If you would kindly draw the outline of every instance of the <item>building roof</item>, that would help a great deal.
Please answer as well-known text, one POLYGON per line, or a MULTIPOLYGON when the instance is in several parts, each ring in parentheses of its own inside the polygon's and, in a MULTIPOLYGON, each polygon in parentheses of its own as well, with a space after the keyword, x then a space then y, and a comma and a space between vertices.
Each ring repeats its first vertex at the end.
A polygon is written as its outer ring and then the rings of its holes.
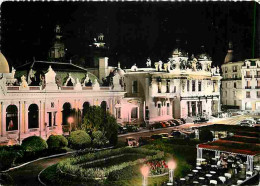
POLYGON ((93 83, 96 78, 100 84, 99 79, 93 74, 89 72, 88 71, 88 70, 82 67, 76 65, 72 63, 57 62, 41 61, 33 61, 35 62, 30 62, 20 66, 16 68, 16 72, 15 77, 19 79, 20 79, 23 74, 27 78, 29 74, 31 69, 32 69, 34 74, 35 74, 36 78, 40 78, 37 76, 39 76, 46 73, 49 67, 50 66, 56 73, 56 77, 60 78, 63 84, 65 83, 68 77, 69 72, 71 76, 71 77, 75 79, 78 78, 80 82, 83 82, 87 74, 89 78, 93 83))
POLYGON ((0 51, 0 73, 9 73, 9 65, 6 59, 2 53, 0 51))

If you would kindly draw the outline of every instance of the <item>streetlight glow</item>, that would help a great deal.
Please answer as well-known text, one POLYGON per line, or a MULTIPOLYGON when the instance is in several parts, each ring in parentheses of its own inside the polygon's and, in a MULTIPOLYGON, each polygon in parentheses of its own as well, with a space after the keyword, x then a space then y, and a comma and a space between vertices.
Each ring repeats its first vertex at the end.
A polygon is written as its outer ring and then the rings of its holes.
POLYGON ((140 170, 141 170, 141 174, 143 175, 143 181, 142 186, 147 186, 147 178, 149 174, 149 167, 147 165, 143 165, 140 170))
POLYGON ((167 165, 168 163, 169 173, 169 183, 166 184, 168 185, 173 185, 173 181, 174 169, 176 169, 177 165, 175 161, 173 160, 172 160, 168 161, 167 165))

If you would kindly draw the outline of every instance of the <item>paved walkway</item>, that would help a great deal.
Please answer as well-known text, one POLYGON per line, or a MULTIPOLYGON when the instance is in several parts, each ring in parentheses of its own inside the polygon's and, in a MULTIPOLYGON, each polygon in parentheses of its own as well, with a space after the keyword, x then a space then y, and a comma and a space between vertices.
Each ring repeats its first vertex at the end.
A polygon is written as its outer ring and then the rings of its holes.
POLYGON ((21 185, 34 186, 41 185, 38 180, 38 175, 41 171, 42 170, 47 167, 57 163, 62 160, 71 156, 73 155, 71 154, 67 154, 67 155, 51 158, 47 159, 43 159, 29 164, 24 166, 7 172, 12 178, 14 182, 14 185, 21 185))

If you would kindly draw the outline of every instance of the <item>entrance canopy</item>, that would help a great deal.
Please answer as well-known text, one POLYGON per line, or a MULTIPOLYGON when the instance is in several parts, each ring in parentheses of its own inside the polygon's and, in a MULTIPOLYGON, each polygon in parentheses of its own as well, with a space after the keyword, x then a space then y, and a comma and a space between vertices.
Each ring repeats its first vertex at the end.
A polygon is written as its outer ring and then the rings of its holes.
MULTIPOLYGON (((260 154, 260 145, 259 143, 253 144, 255 143, 248 143, 239 141, 221 140, 211 142, 197 145, 199 146, 197 147, 205 150, 216 151, 231 153, 247 156, 245 155, 252 155, 254 156, 260 154)), ((247 139, 249 138, 245 138, 243 139, 247 139)), ((256 140, 258 139, 256 138, 255 138, 256 140)), ((252 139, 251 137, 250 139, 252 139)))

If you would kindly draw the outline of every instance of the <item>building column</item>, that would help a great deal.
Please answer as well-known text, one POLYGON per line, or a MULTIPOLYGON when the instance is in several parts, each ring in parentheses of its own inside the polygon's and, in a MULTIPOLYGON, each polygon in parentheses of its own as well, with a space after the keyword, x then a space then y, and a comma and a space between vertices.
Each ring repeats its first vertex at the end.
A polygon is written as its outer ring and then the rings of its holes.
POLYGON ((2 113, 1 120, 2 120, 1 125, 2 123, 1 128, 1 134, 2 136, 6 136, 6 104, 5 106, 4 102, 2 102, 1 109, 2 113))
POLYGON ((187 116, 190 117, 191 110, 190 105, 190 101, 187 101, 187 116))
POLYGON ((23 112, 24 108, 24 102, 20 102, 18 111, 19 115, 18 117, 19 117, 18 121, 19 119, 20 132, 23 133, 25 132, 24 123, 24 116, 23 112))
POLYGON ((195 101, 196 114, 197 116, 198 112, 198 103, 199 102, 195 101))
POLYGON ((28 133, 29 131, 28 115, 28 104, 25 100, 24 105, 24 123, 25 133, 28 133))
POLYGON ((42 112, 41 114, 42 110, 42 107, 41 109, 42 105, 42 103, 40 100, 39 108, 39 112, 38 110, 39 114, 38 120, 39 126, 39 135, 41 138, 42 134, 42 122, 41 124, 42 112))

